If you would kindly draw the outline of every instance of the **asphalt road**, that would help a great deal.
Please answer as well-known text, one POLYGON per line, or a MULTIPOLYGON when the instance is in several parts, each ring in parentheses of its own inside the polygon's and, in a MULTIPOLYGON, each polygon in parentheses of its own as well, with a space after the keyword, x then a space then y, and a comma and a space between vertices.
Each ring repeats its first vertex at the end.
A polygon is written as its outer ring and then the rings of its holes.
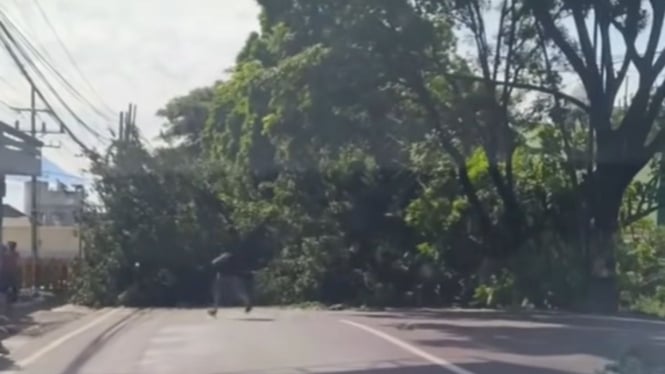
POLYGON ((202 309, 105 309, 82 317, 38 338, 27 341, 8 341, 14 352, 0 362, 2 370, 30 374, 140 374, 147 373, 220 374, 278 373, 415 374, 444 373, 467 374, 523 374, 594 373, 632 344, 649 341, 653 344, 665 344, 665 322, 552 314, 511 314, 491 312, 420 310, 373 313, 313 311, 258 308, 248 316, 238 309, 222 310, 217 320, 209 318, 202 309))

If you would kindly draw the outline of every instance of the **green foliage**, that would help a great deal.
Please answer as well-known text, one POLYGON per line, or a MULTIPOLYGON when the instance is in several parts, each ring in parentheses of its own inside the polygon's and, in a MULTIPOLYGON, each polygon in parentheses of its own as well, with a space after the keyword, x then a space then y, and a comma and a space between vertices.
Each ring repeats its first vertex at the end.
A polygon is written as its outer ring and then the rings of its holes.
MULTIPOLYGON (((248 250, 261 269, 257 276, 258 294, 263 303, 295 303, 306 302, 413 305, 470 304, 493 307, 526 303, 546 308, 574 306, 590 287, 590 238, 612 238, 619 214, 602 215, 594 193, 614 184, 614 175, 629 175, 633 169, 594 180, 599 169, 594 149, 605 146, 591 136, 589 114, 556 95, 528 92, 494 81, 507 80, 519 85, 557 88, 561 81, 555 71, 561 64, 539 51, 551 43, 540 39, 535 17, 522 17, 538 10, 534 2, 519 1, 504 12, 501 43, 494 47, 474 24, 481 16, 471 2, 388 0, 341 1, 265 0, 261 4, 261 29, 248 38, 227 78, 172 100, 158 113, 166 119, 163 137, 170 146, 149 152, 135 135, 118 141, 93 166, 100 207, 86 215, 85 256, 75 288, 75 299, 86 304, 173 304, 180 301, 203 302, 208 298, 209 260, 221 250, 248 250), (465 60, 456 49, 459 28, 472 32, 483 51, 496 51, 496 61, 486 52, 465 60)), ((618 260, 623 303, 645 309, 661 305, 663 291, 650 279, 662 276, 660 233, 646 230, 643 239, 621 249, 618 260)), ((611 195, 615 201, 622 196, 621 222, 629 225, 654 206, 654 182, 634 182, 611 195)))
POLYGON ((504 307, 514 305, 513 295, 513 291, 515 288, 515 281, 513 276, 505 271, 497 275, 492 275, 488 283, 479 285, 474 291, 473 300, 473 305, 480 307, 504 307))
POLYGON ((652 222, 643 220, 632 225, 627 228, 626 242, 618 253, 619 269, 619 277, 621 293, 621 301, 626 307, 636 311, 652 315, 665 316, 665 229, 658 227, 654 227, 652 222))
POLYGON ((205 172, 203 168, 187 163, 187 152, 165 151, 153 155, 147 154, 135 136, 129 141, 116 141, 105 159, 95 164, 93 170, 97 174, 96 193, 102 205, 84 216, 84 256, 75 288, 74 300, 87 304, 114 304, 120 302, 133 304, 172 305, 178 301, 201 302, 208 298, 207 284, 209 277, 206 264, 224 245, 235 244, 225 229, 226 221, 218 199, 201 182, 205 172))

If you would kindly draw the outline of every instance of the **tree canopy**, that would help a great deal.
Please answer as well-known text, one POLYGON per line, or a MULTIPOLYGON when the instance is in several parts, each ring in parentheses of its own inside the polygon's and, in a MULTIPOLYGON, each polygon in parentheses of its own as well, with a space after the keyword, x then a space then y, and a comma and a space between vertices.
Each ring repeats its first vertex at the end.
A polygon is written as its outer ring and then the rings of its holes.
POLYGON ((665 5, 659 1, 543 0, 371 0, 350 2, 327 0, 261 0, 260 30, 249 36, 228 77, 169 102, 158 114, 166 119, 164 138, 174 141, 169 147, 148 154, 139 142, 120 139, 97 166, 104 210, 94 216, 109 223, 92 230, 90 250, 115 250, 127 265, 134 260, 156 265, 143 273, 152 280, 167 272, 175 279, 159 287, 181 287, 190 270, 202 268, 209 254, 232 247, 253 248, 266 265, 260 274, 262 296, 266 302, 320 301, 385 304, 500 303, 529 302, 543 307, 580 305, 599 310, 615 310, 620 302, 621 264, 624 228, 646 217, 656 207, 656 166, 661 146, 660 114, 665 94, 665 56, 660 41, 665 5), (628 74, 637 78, 634 93, 620 98, 628 74), (580 82, 585 98, 569 94, 570 82, 580 82), (655 173, 652 181, 634 181, 642 169, 655 173))

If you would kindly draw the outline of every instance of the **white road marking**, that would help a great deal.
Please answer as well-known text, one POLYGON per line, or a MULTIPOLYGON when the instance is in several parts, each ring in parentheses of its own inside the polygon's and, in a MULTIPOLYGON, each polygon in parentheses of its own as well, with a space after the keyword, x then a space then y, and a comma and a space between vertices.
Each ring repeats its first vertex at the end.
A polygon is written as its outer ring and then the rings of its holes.
POLYGON ((122 310, 123 309, 111 309, 111 310, 103 314, 97 318, 91 321, 87 324, 51 342, 42 348, 38 350, 29 356, 21 360, 16 363, 17 366, 23 368, 31 364, 54 349, 77 336, 100 324, 122 310))
POLYGON ((339 320, 343 323, 362 330, 378 337, 406 351, 445 369, 456 374, 476 374, 470 371, 424 351, 408 343, 383 332, 368 326, 348 320, 339 320))

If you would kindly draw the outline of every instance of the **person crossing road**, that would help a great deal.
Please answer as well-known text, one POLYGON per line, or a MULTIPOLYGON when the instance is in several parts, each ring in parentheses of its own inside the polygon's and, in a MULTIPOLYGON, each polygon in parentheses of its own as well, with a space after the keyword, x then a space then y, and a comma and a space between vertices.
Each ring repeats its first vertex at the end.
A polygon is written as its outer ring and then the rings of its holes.
POLYGON ((216 317, 219 306, 221 302, 224 284, 230 285, 229 289, 242 299, 245 307, 245 312, 248 313, 253 309, 254 289, 254 275, 252 270, 248 269, 242 255, 228 252, 224 252, 211 261, 214 271, 214 277, 212 286, 213 306, 209 311, 209 315, 216 317))
POLYGON ((242 300, 246 313, 252 312, 254 304, 254 276, 257 271, 265 266, 270 256, 269 250, 272 244, 269 239, 266 224, 262 222, 244 236, 237 235, 235 240, 237 244, 232 246, 215 257, 210 263, 213 270, 212 289, 212 306, 207 313, 211 316, 216 318, 223 294, 223 289, 229 290, 242 300))

